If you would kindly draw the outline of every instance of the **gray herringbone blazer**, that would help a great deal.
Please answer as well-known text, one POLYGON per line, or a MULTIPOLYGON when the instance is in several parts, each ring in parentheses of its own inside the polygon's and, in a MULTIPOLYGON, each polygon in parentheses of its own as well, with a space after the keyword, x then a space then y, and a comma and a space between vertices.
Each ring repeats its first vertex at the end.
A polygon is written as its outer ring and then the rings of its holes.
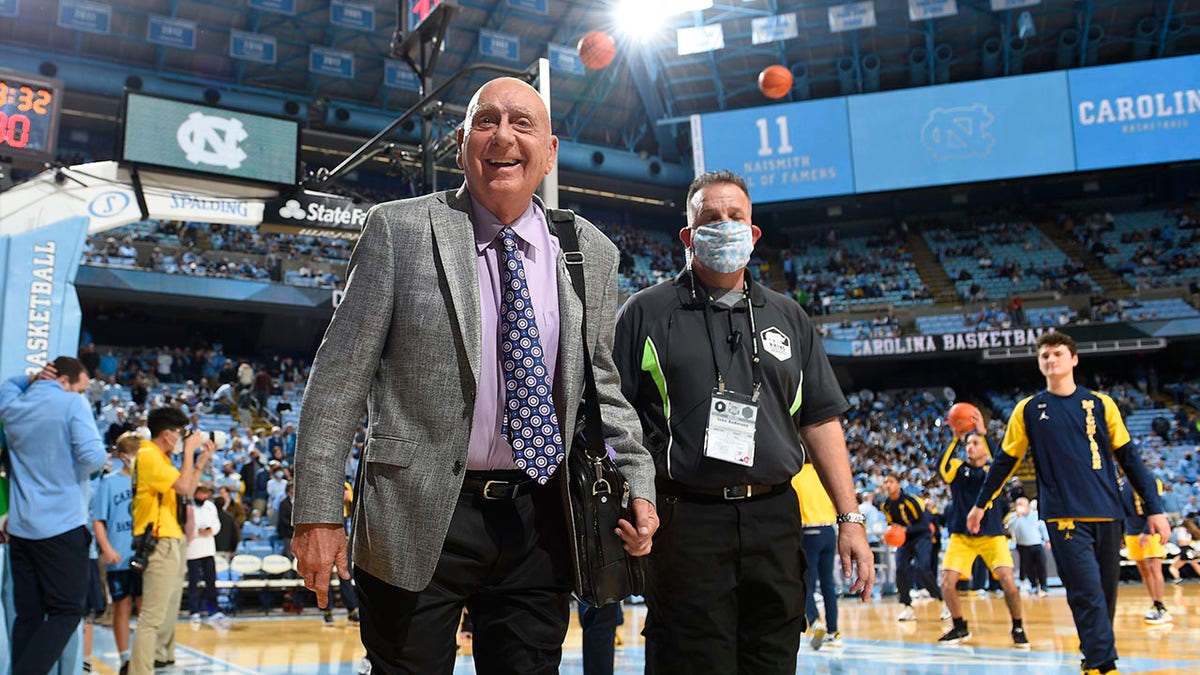
MULTIPOLYGON (((470 199, 464 188, 373 207, 350 262, 344 298, 335 312, 315 358, 303 401, 295 462, 295 523, 341 523, 345 463, 361 413, 366 409, 370 424, 353 519, 352 551, 355 564, 388 583, 413 591, 425 589, 433 575, 465 473, 481 356, 480 297, 470 199)), ((634 495, 654 501, 654 465, 641 443, 638 418, 622 395, 611 353, 616 304, 617 248, 591 224, 577 217, 578 238, 585 260, 588 337, 608 444, 613 447, 634 495)), ((582 311, 560 252, 558 263, 558 289, 561 324, 555 400, 564 439, 573 436, 583 388, 582 311)))

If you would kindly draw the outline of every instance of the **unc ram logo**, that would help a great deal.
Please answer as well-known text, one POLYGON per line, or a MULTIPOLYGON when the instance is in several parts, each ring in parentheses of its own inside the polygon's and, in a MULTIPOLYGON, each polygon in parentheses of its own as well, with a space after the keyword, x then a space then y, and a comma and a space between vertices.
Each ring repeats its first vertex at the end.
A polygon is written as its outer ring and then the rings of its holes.
POLYGON ((979 103, 969 106, 950 108, 934 108, 921 131, 921 143, 929 150, 936 160, 961 159, 987 156, 991 151, 995 142, 995 138, 988 129, 995 119, 985 105, 979 103))
POLYGON ((226 168, 231 170, 238 169, 248 155, 238 146, 248 135, 239 119, 206 115, 200 112, 192 112, 177 130, 176 138, 179 146, 185 153, 188 161, 194 164, 204 164, 226 168))

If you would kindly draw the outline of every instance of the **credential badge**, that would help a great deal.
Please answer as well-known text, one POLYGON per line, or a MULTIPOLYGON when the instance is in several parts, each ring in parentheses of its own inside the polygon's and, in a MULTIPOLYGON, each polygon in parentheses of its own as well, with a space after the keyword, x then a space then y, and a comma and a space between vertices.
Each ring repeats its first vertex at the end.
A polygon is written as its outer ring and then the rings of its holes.
POLYGON ((764 350, 780 361, 785 361, 791 358, 792 354, 789 337, 777 328, 773 326, 764 330, 760 334, 764 350))

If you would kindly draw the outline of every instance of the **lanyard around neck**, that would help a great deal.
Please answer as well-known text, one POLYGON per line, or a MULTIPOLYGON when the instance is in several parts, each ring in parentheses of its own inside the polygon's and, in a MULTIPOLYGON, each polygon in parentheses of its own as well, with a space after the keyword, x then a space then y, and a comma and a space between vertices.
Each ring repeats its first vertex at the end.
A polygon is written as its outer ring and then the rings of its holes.
MULTIPOLYGON (((752 350, 752 359, 751 363, 753 382, 753 389, 751 395, 751 400, 756 403, 760 393, 762 380, 761 365, 757 340, 757 333, 750 290, 751 279, 747 271, 744 282, 743 299, 746 303, 751 336, 752 350)), ((723 376, 718 362, 712 325, 712 311, 713 297, 706 292, 702 310, 705 318, 706 332, 710 346, 710 351, 717 380, 717 391, 722 393, 726 390, 723 376)), ((732 312, 736 306, 728 308, 732 327, 732 312)), ((731 331, 731 339, 736 333, 731 331)))

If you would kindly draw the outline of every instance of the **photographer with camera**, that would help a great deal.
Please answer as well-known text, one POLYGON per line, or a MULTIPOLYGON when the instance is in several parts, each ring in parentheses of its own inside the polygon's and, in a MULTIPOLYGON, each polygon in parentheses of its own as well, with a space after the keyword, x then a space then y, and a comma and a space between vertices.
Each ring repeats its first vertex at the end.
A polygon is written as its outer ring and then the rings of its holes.
POLYGON ((134 464, 134 551, 130 563, 133 568, 143 570, 143 598, 138 627, 135 632, 129 671, 130 675, 151 675, 155 667, 164 667, 174 663, 175 621, 180 606, 184 568, 186 502, 181 496, 192 497, 201 474, 210 462, 216 445, 207 433, 186 431, 189 419, 180 409, 164 407, 151 410, 147 418, 151 439, 142 442, 134 464), (182 468, 176 469, 172 463, 170 455, 182 453, 182 468))
POLYGON ((20 375, 0 383, 0 421, 8 442, 8 464, 11 494, 7 525, 9 536, 15 621, 12 628, 12 674, 43 674, 50 670, 76 631, 85 612, 90 536, 86 527, 88 475, 102 467, 107 455, 87 400, 81 395, 91 382, 87 370, 79 360, 62 355, 33 376, 20 375))

